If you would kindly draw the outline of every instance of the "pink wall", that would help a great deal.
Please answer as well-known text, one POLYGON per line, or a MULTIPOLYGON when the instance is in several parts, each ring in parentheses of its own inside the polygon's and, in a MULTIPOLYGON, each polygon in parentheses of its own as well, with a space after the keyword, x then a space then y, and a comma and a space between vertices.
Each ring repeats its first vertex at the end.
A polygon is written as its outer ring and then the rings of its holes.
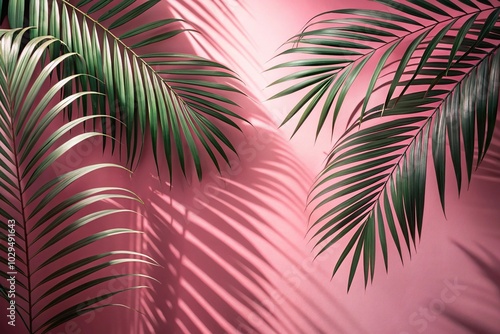
MULTIPOLYGON (((112 175, 115 180, 135 191, 146 204, 137 208, 145 217, 128 223, 147 232, 139 239, 129 239, 142 251, 158 260, 163 268, 146 269, 162 284, 152 283, 154 290, 114 298, 113 302, 129 302, 146 315, 118 308, 84 316, 51 333, 373 333, 498 333, 500 329, 500 255, 498 244, 500 229, 498 200, 500 196, 500 136, 496 136, 484 163, 474 175, 470 189, 457 198, 455 186, 449 181, 447 220, 441 212, 435 181, 430 173, 422 239, 416 253, 401 266, 394 248, 391 254, 388 275, 379 264, 374 283, 365 290, 360 276, 356 279, 350 292, 346 293, 347 267, 341 269, 335 278, 330 280, 331 271, 341 248, 337 247, 313 261, 312 245, 305 236, 308 213, 303 206, 308 190, 331 144, 327 134, 314 143, 313 131, 302 130, 290 141, 291 126, 275 129, 294 102, 294 98, 262 103, 275 89, 263 89, 281 73, 262 73, 280 45, 316 13, 346 4, 339 1, 274 0, 270 1, 231 0, 199 1, 186 0, 162 3, 163 10, 152 14, 163 18, 175 12, 198 25, 208 35, 204 38, 180 37, 184 48, 207 54, 233 67, 246 83, 250 98, 240 98, 241 112, 254 126, 242 124, 243 135, 232 131, 231 136, 240 154, 232 170, 224 169, 221 178, 213 168, 201 183, 192 178, 184 181, 178 172, 172 187, 157 178, 151 152, 146 152, 132 179, 125 175, 112 175), (198 15, 190 14, 194 8, 198 15)), ((81 150, 74 156, 97 161, 101 158, 99 145, 87 150, 81 150)), ((93 178, 96 183, 110 181, 109 173, 93 178)), ((6 328, 3 320, 0 326, 1 333, 21 333, 6 328)), ((349 6, 370 6, 367 1, 357 1, 349 6)), ((72 165, 83 164, 76 159, 72 165)))

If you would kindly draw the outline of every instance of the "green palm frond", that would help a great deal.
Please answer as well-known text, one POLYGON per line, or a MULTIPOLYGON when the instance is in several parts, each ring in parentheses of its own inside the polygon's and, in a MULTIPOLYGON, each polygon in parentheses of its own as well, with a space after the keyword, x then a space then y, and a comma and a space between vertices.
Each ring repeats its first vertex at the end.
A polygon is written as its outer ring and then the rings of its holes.
POLYGON ((298 70, 273 83, 294 82, 291 86, 271 97, 276 98, 302 91, 307 91, 285 119, 284 124, 301 113, 294 134, 316 109, 320 110, 316 136, 324 129, 327 119, 331 119, 332 132, 348 95, 355 82, 358 93, 363 86, 363 100, 352 113, 346 129, 329 154, 327 163, 312 189, 310 202, 319 216, 312 226, 320 253, 346 237, 349 241, 334 268, 334 275, 348 255, 352 254, 348 288, 352 283, 359 261, 363 260, 365 284, 373 278, 377 248, 382 252, 386 269, 388 265, 388 240, 392 239, 403 261, 402 249, 405 245, 409 252, 419 239, 422 228, 426 186, 427 158, 431 154, 443 210, 445 201, 445 171, 447 155, 451 157, 459 192, 462 186, 462 160, 465 160, 467 179, 470 183, 476 153, 478 165, 484 157, 493 136, 498 106, 500 53, 499 2, 403 1, 378 0, 381 10, 345 9, 330 11, 314 17, 302 32, 288 41, 291 46, 282 53, 303 56, 277 65, 271 69, 286 68, 298 70), (384 96, 379 105, 369 109, 370 101, 377 93, 384 96), (360 74, 368 77, 364 86, 360 79, 360 74))
MULTIPOLYGON (((58 79, 53 74, 56 68, 64 66, 69 58, 78 57, 75 53, 66 53, 54 58, 47 57, 50 47, 66 48, 59 40, 51 36, 33 37, 22 50, 22 37, 29 29, 0 30, 0 207, 1 255, 2 297, 8 301, 15 300, 18 327, 23 323, 29 333, 46 333, 67 321, 93 309, 112 305, 98 302, 105 300, 106 296, 96 297, 86 301, 90 289, 104 282, 120 278, 120 275, 111 275, 106 269, 118 264, 136 263, 157 264, 148 255, 123 250, 93 251, 98 242, 114 236, 140 233, 126 228, 106 228, 102 226, 94 233, 85 232, 85 226, 99 226, 100 219, 115 215, 132 214, 133 210, 112 208, 109 204, 103 209, 104 202, 142 203, 140 199, 128 189, 109 186, 82 190, 81 183, 88 175, 104 169, 129 172, 117 164, 105 163, 90 165, 54 177, 51 166, 68 151, 86 139, 103 135, 98 132, 74 133, 83 123, 110 116, 89 115, 78 117, 55 128, 54 121, 70 105, 74 105, 85 96, 101 94, 90 90, 83 90, 69 94, 59 101, 59 93, 79 80, 89 76, 77 72, 58 79), (5 279, 13 275, 16 279, 15 299, 9 295, 9 287, 4 286, 5 279), (55 262, 62 260, 69 264, 55 268, 55 262), (40 60, 45 56, 45 64, 40 60)), ((144 286, 139 285, 110 292, 109 296, 144 286)), ((125 275, 150 280, 149 276, 131 273, 125 275)))
MULTIPOLYGON (((177 155, 182 172, 186 175, 186 163, 194 162, 198 178, 202 177, 202 151, 207 154, 215 166, 219 169, 218 155, 228 162, 227 150, 235 152, 234 147, 221 129, 221 124, 240 129, 233 119, 244 119, 230 109, 238 106, 230 97, 241 92, 229 82, 238 79, 229 68, 216 62, 194 55, 172 52, 143 52, 144 48, 160 42, 169 47, 175 36, 194 29, 179 27, 180 19, 172 18, 151 22, 140 22, 141 14, 158 4, 159 0, 149 0, 137 5, 134 1, 111 2, 107 1, 81 1, 76 5, 66 1, 30 1, 29 24, 38 28, 32 31, 32 37, 49 34, 60 39, 68 45, 70 51, 81 54, 85 60, 85 67, 88 73, 98 78, 101 82, 89 82, 89 89, 106 93, 107 99, 102 96, 93 96, 91 109, 94 114, 109 114, 125 123, 128 165, 133 167, 138 161, 146 135, 149 131, 156 161, 161 154, 165 157, 172 178, 173 157, 177 155)), ((20 8, 25 2, 9 0, 9 21, 14 28, 22 26, 22 12, 20 8)), ((117 138, 115 122, 109 130, 112 137, 117 138)), ((78 65, 81 72, 84 65, 78 65)))

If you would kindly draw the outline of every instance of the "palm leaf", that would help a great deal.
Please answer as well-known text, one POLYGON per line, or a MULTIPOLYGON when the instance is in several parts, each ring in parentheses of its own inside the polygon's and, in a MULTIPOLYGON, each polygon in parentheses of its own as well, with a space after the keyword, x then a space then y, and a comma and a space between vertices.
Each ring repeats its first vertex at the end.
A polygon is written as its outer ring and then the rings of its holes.
POLYGON ((353 257, 347 287, 351 286, 358 263, 363 262, 365 283, 373 278, 376 252, 379 246, 387 270, 388 264, 388 237, 389 233, 403 261, 402 250, 404 244, 410 254, 417 243, 422 231, 428 156, 432 156, 443 211, 445 207, 445 162, 450 154, 459 193, 462 187, 462 160, 465 160, 467 178, 470 182, 476 146, 477 164, 483 159, 494 134, 499 92, 498 81, 500 60, 499 29, 500 2, 484 2, 481 8, 470 1, 454 2, 400 1, 378 0, 387 10, 345 9, 326 12, 314 17, 301 32, 287 42, 293 45, 283 53, 307 57, 286 61, 271 68, 297 68, 296 74, 288 74, 274 84, 292 83, 274 97, 282 97, 303 89, 308 91, 284 121, 289 122, 302 111, 296 132, 316 107, 321 108, 317 129, 317 136, 329 116, 332 120, 332 131, 350 88, 362 72, 370 78, 361 102, 351 114, 346 128, 330 152, 325 168, 320 174, 311 192, 312 213, 319 215, 311 227, 319 254, 344 238, 351 238, 335 267, 333 275, 350 253, 353 257), (380 104, 370 108, 370 101, 378 90, 385 93, 380 104), (311 86, 318 81, 320 86, 311 86))
MULTIPOLYGON (((186 175, 186 163, 193 162, 201 179, 202 159, 198 157, 199 146, 207 154, 216 166, 218 147, 234 152, 233 146, 217 139, 217 146, 205 144, 209 138, 219 138, 212 130, 226 126, 239 128, 230 118, 244 119, 224 106, 236 106, 230 95, 240 93, 229 81, 236 79, 235 74, 225 66, 197 56, 172 52, 141 53, 144 48, 160 42, 169 45, 177 35, 195 30, 180 26, 181 19, 173 18, 137 24, 143 13, 158 4, 159 0, 149 0, 137 6, 134 1, 113 2, 109 1, 82 1, 76 5, 64 0, 40 1, 30 1, 30 24, 39 28, 32 31, 32 37, 38 36, 45 31, 66 43, 70 51, 81 54, 85 60, 85 65, 75 64, 80 71, 84 70, 101 81, 89 81, 89 89, 108 94, 107 104, 101 95, 89 97, 92 108, 86 108, 87 99, 82 100, 84 110, 90 109, 95 114, 108 114, 120 120, 125 126, 121 126, 112 117, 110 126, 102 130, 114 138, 122 135, 126 138, 128 166, 137 165, 144 143, 146 130, 150 133, 156 160, 163 154, 168 165, 171 179, 175 152, 182 170, 186 175), (189 147, 189 153, 184 154, 179 147, 181 143, 189 147), (194 121, 200 116, 208 116, 203 123, 194 121), (127 31, 116 34, 117 28, 130 27, 127 31), (186 89, 190 89, 190 95, 183 94, 186 89)), ((13 27, 22 27, 22 12, 14 10, 20 1, 9 1, 9 19, 13 27)), ((81 82, 82 88, 86 88, 87 83, 81 82)))
MULTIPOLYGON (((53 52, 54 44, 61 50, 65 48, 57 38, 47 36, 31 39, 21 52, 22 37, 29 29, 1 30, 0 53, 0 129, 2 141, 1 160, 7 162, 0 167, 0 215, 2 222, 0 229, 12 248, 1 247, 2 268, 0 275, 5 278, 14 275, 16 279, 16 310, 18 318, 25 325, 28 333, 44 333, 85 312, 92 304, 82 304, 90 290, 105 282, 123 277, 119 275, 111 275, 105 270, 116 264, 137 262, 156 265, 155 261, 146 255, 129 251, 111 250, 100 253, 91 250, 99 240, 106 240, 116 235, 135 234, 140 232, 123 228, 102 229, 93 233, 85 232, 84 227, 88 225, 98 226, 100 219, 114 215, 132 214, 132 210, 109 207, 102 210, 102 203, 109 200, 117 200, 126 203, 142 203, 133 192, 123 188, 113 187, 91 188, 87 189, 75 188, 75 183, 84 180, 86 176, 107 168, 127 173, 126 169, 116 164, 104 163, 91 165, 54 177, 51 166, 73 147, 90 138, 103 135, 97 132, 75 133, 75 129, 83 123, 90 122, 97 118, 109 119, 109 116, 89 115, 75 118, 59 127, 54 127, 54 120, 60 116, 69 105, 74 105, 85 96, 101 94, 90 90, 67 95, 60 101, 51 103, 65 87, 89 76, 77 73, 58 79, 51 73, 66 64, 67 59, 78 56, 73 53, 63 54, 43 63, 41 59, 53 52), (54 269, 54 261, 69 260, 69 264, 58 270, 54 269), (77 309, 71 305, 76 299, 81 301, 77 309), (8 260, 8 254, 15 254, 15 261, 8 260), (84 249, 87 257, 81 258, 80 249, 84 249), (63 274, 71 275, 61 280, 63 274), (89 273, 96 273, 91 279, 89 273), (74 242, 68 244, 68 238, 74 242)), ((143 274, 125 274, 149 279, 153 279, 143 274)), ((8 294, 2 293, 1 297, 8 301, 13 300, 8 294)), ((115 295, 129 289, 124 289, 111 292, 115 295)), ((2 283, 1 292, 9 291, 2 283)))

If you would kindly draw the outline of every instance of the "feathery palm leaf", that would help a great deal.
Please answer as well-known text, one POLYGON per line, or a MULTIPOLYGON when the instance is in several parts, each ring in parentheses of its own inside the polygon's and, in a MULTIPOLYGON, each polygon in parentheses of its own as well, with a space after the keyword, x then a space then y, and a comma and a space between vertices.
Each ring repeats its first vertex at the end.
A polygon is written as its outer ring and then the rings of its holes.
MULTIPOLYGON (((92 101, 93 114, 109 114, 125 123, 128 163, 131 167, 138 162, 146 132, 150 132, 156 163, 159 155, 163 154, 168 164, 170 179, 172 175, 173 156, 177 155, 181 169, 186 175, 186 162, 194 162, 198 178, 202 178, 202 162, 200 148, 206 152, 215 166, 219 169, 218 154, 228 163, 227 150, 235 152, 234 147, 219 127, 222 123, 239 129, 233 119, 244 119, 229 109, 237 104, 226 96, 241 92, 227 82, 236 78, 233 72, 223 65, 194 55, 172 52, 143 53, 143 48, 159 42, 169 42, 177 35, 194 29, 178 27, 179 19, 173 18, 144 23, 138 20, 144 12, 157 4, 160 0, 148 0, 137 5, 134 1, 81 1, 75 5, 67 1, 30 1, 29 18, 30 25, 38 27, 32 33, 32 37, 50 34, 60 39, 68 45, 70 51, 80 53, 85 59, 87 72, 102 82, 89 82, 90 89, 108 94, 106 99, 102 96, 93 96, 92 101), (157 147, 160 141, 164 149, 157 147)), ((14 28, 22 26, 22 8, 25 0, 9 0, 9 20, 14 28)), ((114 121, 109 131, 112 137, 116 138, 116 125, 114 121)))
POLYGON ((344 9, 325 12, 313 18, 302 32, 289 40, 290 47, 281 54, 309 55, 304 59, 294 59, 271 68, 301 68, 273 83, 299 81, 271 98, 276 98, 309 89, 282 123, 288 122, 303 110, 294 134, 316 108, 321 109, 316 135, 320 133, 330 117, 332 134, 339 114, 349 92, 362 73, 370 78, 364 88, 363 99, 351 116, 346 129, 329 154, 327 163, 311 191, 311 202, 320 215, 312 226, 320 253, 344 238, 350 239, 334 267, 333 276, 348 255, 352 254, 348 288, 351 284, 361 257, 363 261, 365 284, 374 274, 376 248, 380 247, 387 271, 388 261, 388 240, 392 238, 402 260, 404 244, 410 253, 420 236, 422 228, 428 155, 432 155, 443 211, 445 199, 445 165, 449 151, 459 191, 462 185, 462 158, 465 162, 469 182, 474 164, 474 152, 477 145, 477 165, 483 159, 493 135, 498 105, 500 53, 499 2, 403 1, 378 0, 381 10, 344 9), (369 101, 378 90, 386 93, 381 103, 369 110, 369 101))
MULTIPOLYGON (((15 300, 18 324, 22 321, 30 333, 45 333, 76 316, 113 304, 100 302, 118 293, 143 286, 136 286, 113 291, 108 295, 85 300, 90 289, 104 282, 116 279, 121 275, 112 275, 106 270, 117 264, 138 263, 156 264, 150 257, 136 252, 121 250, 112 250, 99 253, 89 249, 99 245, 99 241, 118 235, 135 234, 140 232, 125 228, 100 229, 94 233, 81 232, 87 226, 95 226, 100 219, 112 215, 131 214, 133 210, 112 208, 102 209, 102 204, 107 201, 142 202, 134 193, 126 189, 108 186, 82 190, 73 184, 84 179, 89 174, 105 169, 127 170, 121 166, 109 163, 89 165, 55 177, 51 167, 64 154, 86 139, 103 135, 98 132, 75 134, 75 129, 84 123, 109 116, 89 116, 77 117, 54 130, 54 121, 69 105, 74 104, 84 96, 100 94, 89 90, 68 94, 59 102, 58 93, 88 74, 75 73, 58 79, 51 73, 58 67, 63 66, 69 58, 79 58, 75 53, 66 53, 42 63, 41 59, 50 47, 66 48, 58 39, 48 36, 32 38, 21 52, 22 36, 28 29, 0 30, 0 216, 1 244, 0 248, 2 268, 0 274, 4 279, 15 276, 15 296, 11 296, 10 287, 1 285, 2 297, 8 301, 15 300), (67 265, 55 267, 55 261, 65 261, 70 258, 67 265), (82 302, 73 305, 76 299, 82 302), (86 255, 82 257, 81 249, 86 255)), ((124 274, 120 276, 134 276, 150 279, 147 275, 135 274, 124 274)))

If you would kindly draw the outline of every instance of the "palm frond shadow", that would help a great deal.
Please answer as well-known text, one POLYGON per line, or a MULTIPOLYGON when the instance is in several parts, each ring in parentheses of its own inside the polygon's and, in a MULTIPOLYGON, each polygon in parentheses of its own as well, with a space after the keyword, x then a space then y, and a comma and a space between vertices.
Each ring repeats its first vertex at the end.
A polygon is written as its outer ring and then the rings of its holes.
MULTIPOLYGON (((138 319, 136 333, 167 332, 171 333, 224 332, 281 332, 294 333, 327 331, 311 315, 311 310, 327 319, 329 315, 307 291, 314 288, 325 295, 331 293, 312 272, 303 272, 298 276, 288 277, 289 268, 299 268, 304 260, 299 246, 289 239, 292 234, 302 241, 305 230, 303 196, 307 191, 311 177, 293 157, 284 139, 272 130, 241 126, 247 141, 243 143, 239 162, 231 169, 223 170, 221 176, 214 170, 200 183, 187 184, 177 183, 171 188, 152 177, 137 184, 136 192, 150 199, 145 201, 145 220, 141 228, 145 233, 141 247, 159 262, 163 269, 149 268, 164 284, 154 292, 143 291, 141 309, 146 316, 138 319), (305 291, 304 286, 306 280, 312 285, 305 291), (267 133, 259 137, 259 130, 267 133)), ((331 303, 342 317, 352 324, 357 322, 332 298, 331 303)), ((152 171, 137 170, 141 175, 152 171)))
MULTIPOLYGON (((193 42, 194 46, 204 51, 209 57, 217 59, 224 59, 233 70, 237 73, 244 73, 248 71, 247 69, 250 65, 256 74, 262 73, 263 69, 259 61, 251 51, 257 48, 236 15, 237 11, 243 11, 245 15, 249 15, 247 5, 244 0, 217 1, 209 2, 205 1, 195 2, 182 0, 168 3, 169 9, 174 16, 186 17, 190 24, 196 27, 202 34, 202 36, 196 36, 193 42)), ((254 86, 252 92, 259 92, 261 86, 256 81, 255 77, 248 76, 244 78, 245 84, 254 86)))
MULTIPOLYGON (((499 254, 492 251, 479 244, 475 245, 474 250, 470 247, 464 246, 455 241, 454 243, 471 261, 477 265, 482 277, 489 281, 493 287, 496 287, 496 293, 492 293, 492 289, 485 289, 472 282, 464 282, 468 287, 468 294, 473 296, 474 300, 481 300, 481 309, 496 310, 498 320, 498 311, 500 292, 500 258, 499 254)), ((472 318, 468 315, 464 314, 458 308, 452 308, 443 314, 452 321, 472 333, 496 333, 498 328, 491 328, 491 322, 481 321, 479 316, 472 318)))
MULTIPOLYGON (((302 270, 298 277, 287 277, 291 268, 304 267, 304 260, 299 244, 305 233, 304 196, 308 191, 312 177, 295 158, 286 142, 275 130, 275 125, 257 103, 244 96, 238 96, 233 100, 241 107, 236 112, 255 126, 236 120, 244 135, 232 128, 224 132, 233 143, 239 156, 229 156, 232 168, 223 169, 220 176, 214 167, 205 172, 203 182, 191 181, 166 184, 154 177, 155 171, 149 166, 139 166, 136 174, 153 176, 139 180, 134 189, 146 199, 143 225, 139 228, 145 232, 142 248, 162 265, 163 269, 153 269, 165 288, 143 292, 141 307, 145 315, 136 322, 135 333, 167 332, 279 332, 295 333, 308 332, 325 332, 332 329, 311 316, 311 310, 324 319, 331 318, 308 291, 314 290, 325 296, 333 292, 327 291, 315 273, 302 270), (307 281, 310 286, 306 289, 297 287, 307 281), (291 240, 290 235, 296 236, 297 242, 291 240)), ((357 323, 334 298, 330 298, 328 307, 334 307, 345 323, 359 329, 357 323)), ((202 11, 209 10, 207 2, 201 2, 198 7, 189 9, 201 20, 211 20, 215 16, 205 16, 202 11)), ((185 1, 170 3, 172 11, 183 6, 185 1)), ((238 48, 238 39, 227 37, 232 48, 238 48)), ((190 53, 198 46, 184 43, 183 47, 190 53)), ((195 25, 201 25, 184 15, 173 12, 173 16, 182 16, 195 25)), ((340 322, 335 329, 343 330, 340 322)), ((191 41, 185 36, 179 36, 186 41, 191 41)), ((232 68, 238 72, 238 64, 232 68)), ((220 43, 211 43, 217 48, 220 43)), ((146 153, 143 160, 149 160, 146 153)), ((218 6, 228 6, 223 2, 218 6)), ((222 53, 227 50, 214 50, 222 53)))

